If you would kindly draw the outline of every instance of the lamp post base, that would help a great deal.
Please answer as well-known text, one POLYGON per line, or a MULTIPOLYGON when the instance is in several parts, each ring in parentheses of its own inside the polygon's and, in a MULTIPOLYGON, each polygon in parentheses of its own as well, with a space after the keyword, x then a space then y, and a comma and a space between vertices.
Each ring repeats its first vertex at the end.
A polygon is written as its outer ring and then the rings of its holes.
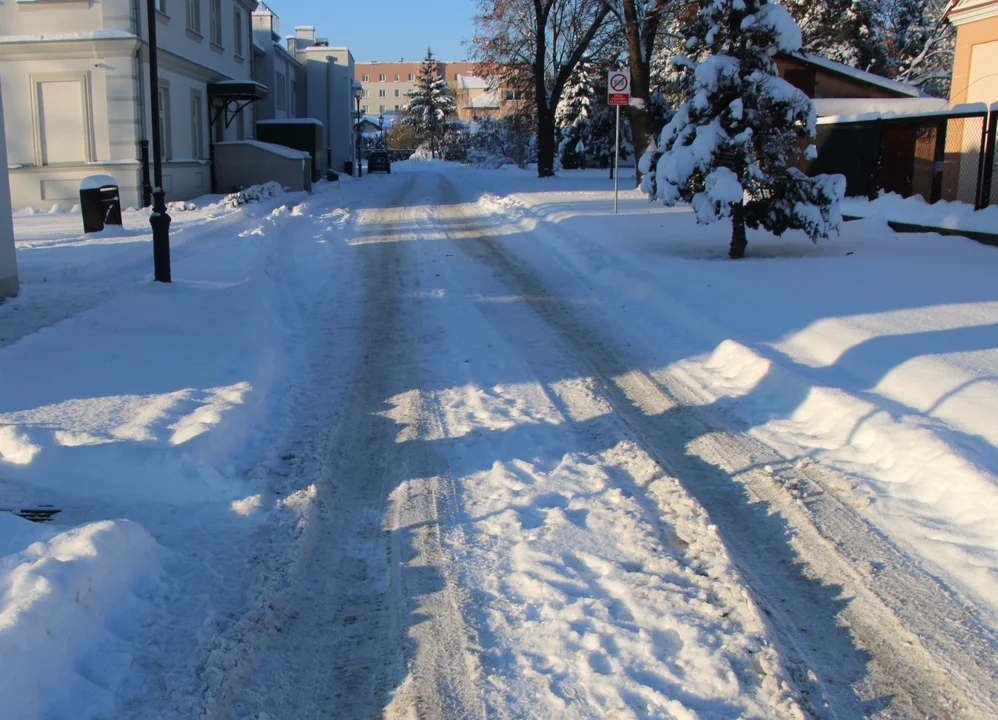
POLYGON ((171 270, 169 236, 169 228, 171 221, 165 203, 165 192, 160 188, 156 188, 153 193, 153 205, 150 217, 150 224, 152 228, 154 260, 154 275, 157 282, 171 283, 171 270))

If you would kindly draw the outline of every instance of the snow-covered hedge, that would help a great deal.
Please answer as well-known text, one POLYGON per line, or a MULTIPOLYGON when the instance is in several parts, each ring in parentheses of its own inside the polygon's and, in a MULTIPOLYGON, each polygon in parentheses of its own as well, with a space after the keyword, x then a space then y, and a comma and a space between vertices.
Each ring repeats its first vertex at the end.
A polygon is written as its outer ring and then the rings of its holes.
POLYGON ((232 208, 236 208, 252 202, 258 202, 276 197, 287 190, 275 181, 270 181, 260 185, 252 186, 226 196, 220 202, 221 205, 232 208))

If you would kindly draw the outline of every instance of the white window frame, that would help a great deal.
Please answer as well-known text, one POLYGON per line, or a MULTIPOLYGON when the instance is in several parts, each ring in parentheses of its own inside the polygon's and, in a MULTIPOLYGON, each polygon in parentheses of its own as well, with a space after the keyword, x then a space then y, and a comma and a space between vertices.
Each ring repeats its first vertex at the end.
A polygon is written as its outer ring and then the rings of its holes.
POLYGON ((234 55, 239 58, 243 58, 243 26, 242 13, 239 8, 235 8, 233 16, 234 22, 234 55))
POLYGON ((368 98, 369 96, 369 90, 367 89, 363 89, 362 93, 362 97, 364 98, 368 98))
POLYGON ((221 48, 223 44, 222 9, 222 0, 209 0, 210 32, 210 42, 221 48))
POLYGON ((200 0, 186 0, 186 28, 187 30, 199 35, 201 34, 201 7, 200 0))
POLYGON ((383 114, 385 111, 385 104, 384 106, 383 104, 379 106, 379 114, 383 114))
POLYGON ((92 162, 96 159, 93 144, 93 107, 91 101, 90 73, 85 73, 65 72, 67 73, 49 73, 33 74, 29 76, 31 92, 34 156, 36 166, 43 166, 42 138, 41 134, 42 126, 41 109, 38 102, 39 92, 39 84, 45 82, 78 81, 81 85, 84 120, 84 156, 88 162, 92 162))
POLYGON ((204 129, 203 114, 204 110, 202 94, 199 90, 192 89, 190 99, 191 137, 192 143, 191 150, 193 159, 198 160, 203 159, 204 151, 204 129))
POLYGON ((161 156, 164 161, 170 160, 173 156, 172 149, 172 128, 170 108, 170 96, 169 85, 165 83, 161 83, 159 89, 159 111, 160 117, 159 121, 160 133, 161 156))
POLYGON ((395 82, 399 82, 400 80, 400 75, 397 73, 395 73, 394 76, 394 80, 395 82))
POLYGON ((383 98, 386 97, 386 90, 384 89, 380 89, 379 92, 379 97, 383 98))
POLYGON ((397 87, 394 91, 394 96, 396 97, 400 97, 400 91, 397 87))
POLYGON ((362 82, 369 82, 369 75, 367 74, 363 74, 362 77, 362 82))
POLYGON ((386 76, 384 73, 380 73, 382 74, 379 74, 379 82, 386 82, 386 76))
POLYGON ((284 73, 278 70, 275 73, 275 103, 278 110, 287 110, 287 79, 284 73))
POLYGON ((409 73, 408 76, 408 80, 409 82, 413 82, 415 80, 415 76, 413 73, 409 73))

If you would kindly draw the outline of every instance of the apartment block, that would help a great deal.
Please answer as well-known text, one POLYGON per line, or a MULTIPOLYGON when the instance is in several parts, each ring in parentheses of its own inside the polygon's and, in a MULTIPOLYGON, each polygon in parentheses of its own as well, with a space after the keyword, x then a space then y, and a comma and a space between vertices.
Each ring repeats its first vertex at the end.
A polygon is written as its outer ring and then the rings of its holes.
MULTIPOLYGON (((361 102, 361 111, 366 114, 398 113, 408 103, 407 92, 414 89, 421 65, 421 61, 410 62, 401 61, 397 62, 359 62, 355 64, 355 80, 360 83, 364 93, 361 102)), ((439 62, 440 74, 454 93, 458 88, 459 76, 473 75, 475 63, 467 61, 439 62)))

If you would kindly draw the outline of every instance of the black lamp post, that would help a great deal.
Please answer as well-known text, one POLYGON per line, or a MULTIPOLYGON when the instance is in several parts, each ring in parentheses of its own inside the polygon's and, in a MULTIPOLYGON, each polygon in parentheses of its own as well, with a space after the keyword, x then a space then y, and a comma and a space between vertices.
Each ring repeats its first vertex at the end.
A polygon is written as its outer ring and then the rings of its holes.
POLYGON ((382 145, 381 146, 382 150, 386 149, 385 143, 384 132, 384 119, 383 114, 379 114, 378 120, 379 128, 381 132, 381 141, 382 145))
POLYGON ((147 0, 147 6, 151 111, 152 115, 152 143, 154 172, 152 197, 153 201, 150 223, 152 228, 154 260, 154 275, 157 282, 171 283, 171 272, 169 230, 171 219, 167 212, 162 177, 162 155, 160 121, 156 27, 156 0, 147 0))

